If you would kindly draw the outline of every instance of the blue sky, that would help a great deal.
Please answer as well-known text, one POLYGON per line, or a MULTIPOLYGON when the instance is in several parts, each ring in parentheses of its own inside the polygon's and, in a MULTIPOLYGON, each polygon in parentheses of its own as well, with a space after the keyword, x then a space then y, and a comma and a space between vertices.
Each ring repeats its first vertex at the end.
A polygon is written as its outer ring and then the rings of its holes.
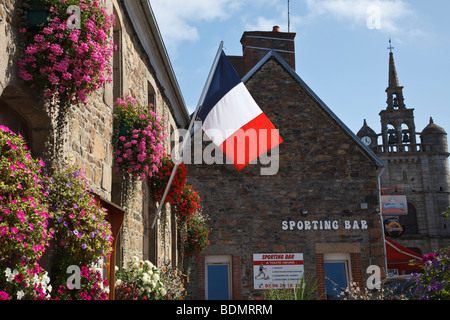
MULTIPOLYGON (((386 89, 388 82, 388 45, 391 38, 400 85, 404 86, 405 103, 408 108, 414 108, 416 131, 420 132, 428 124, 430 116, 450 134, 450 0, 290 0, 290 31, 296 33, 296 72, 344 123, 355 133, 361 128, 364 119, 378 134, 381 130, 379 112, 386 107, 386 89)), ((288 32, 287 0, 152 0, 151 4, 188 109, 193 111, 198 101, 220 41, 224 41, 226 55, 242 55, 240 39, 244 31, 270 31, 274 25, 280 26, 280 31, 288 32)))

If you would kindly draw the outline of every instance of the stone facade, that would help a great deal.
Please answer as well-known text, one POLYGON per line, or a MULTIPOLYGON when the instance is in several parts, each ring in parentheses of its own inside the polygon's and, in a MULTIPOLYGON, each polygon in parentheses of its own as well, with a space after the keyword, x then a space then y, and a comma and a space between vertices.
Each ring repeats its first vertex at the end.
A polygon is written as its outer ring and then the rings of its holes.
MULTIPOLYGON (((279 131, 284 141, 279 147, 279 171, 274 175, 260 175, 260 169, 267 165, 259 163, 249 165, 239 172, 230 164, 204 164, 190 165, 190 181, 201 194, 203 211, 210 216, 211 233, 210 238, 211 244, 193 265, 190 282, 195 299, 208 299, 208 267, 218 263, 228 265, 230 277, 229 283, 230 299, 246 299, 261 296, 262 290, 254 289, 253 253, 303 253, 305 274, 318 279, 320 286, 318 294, 325 294, 324 262, 337 253, 348 257, 351 279, 360 283, 365 279, 367 267, 373 263, 384 269, 384 256, 378 198, 377 176, 382 164, 347 128, 317 96, 307 86, 284 59, 269 46, 264 55, 242 80, 258 104, 279 131)), ((269 38, 278 37, 277 31, 257 34, 269 38)))
MULTIPOLYGON (((170 213, 167 217, 169 228, 167 233, 162 229, 160 220, 154 230, 151 227, 156 206, 151 199, 146 181, 137 183, 134 188, 134 200, 125 205, 123 197, 124 186, 119 175, 113 172, 113 149, 112 142, 113 120, 113 103, 119 97, 125 94, 130 94, 142 105, 154 104, 158 114, 164 118, 168 136, 177 128, 187 126, 189 118, 174 75, 169 70, 170 61, 166 55, 150 6, 133 1, 114 1, 101 1, 108 13, 115 13, 116 25, 112 31, 115 44, 119 46, 112 59, 113 75, 113 82, 105 85, 89 97, 86 105, 72 106, 63 144, 64 156, 85 170, 89 185, 98 196, 125 211, 125 217, 119 239, 116 257, 119 264, 133 255, 151 260, 158 265, 170 263, 176 266, 177 261, 176 236, 172 236, 170 213), (144 16, 137 16, 135 12, 139 12, 144 16)), ((19 1, 11 0, 0 0, 0 7, 0 117, 0 122, 20 131, 27 137, 33 155, 39 157, 44 155, 46 141, 50 130, 50 119, 46 112, 46 106, 40 92, 31 90, 23 85, 16 74, 15 55, 19 47, 21 39, 18 32, 17 11, 19 1)), ((167 137, 166 146, 170 146, 170 137, 167 137)))

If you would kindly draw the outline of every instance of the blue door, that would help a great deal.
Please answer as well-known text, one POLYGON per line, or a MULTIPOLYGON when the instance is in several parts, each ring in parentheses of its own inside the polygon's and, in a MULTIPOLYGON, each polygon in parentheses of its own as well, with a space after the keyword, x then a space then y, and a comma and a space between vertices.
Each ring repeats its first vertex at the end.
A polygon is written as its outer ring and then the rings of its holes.
POLYGON ((229 265, 214 265, 207 265, 207 277, 208 281, 207 286, 208 291, 207 292, 208 296, 207 297, 208 300, 230 300, 229 293, 229 265))
POLYGON ((337 296, 348 286, 346 263, 344 262, 325 262, 324 265, 326 285, 326 289, 327 299, 341 299, 342 297, 337 296))

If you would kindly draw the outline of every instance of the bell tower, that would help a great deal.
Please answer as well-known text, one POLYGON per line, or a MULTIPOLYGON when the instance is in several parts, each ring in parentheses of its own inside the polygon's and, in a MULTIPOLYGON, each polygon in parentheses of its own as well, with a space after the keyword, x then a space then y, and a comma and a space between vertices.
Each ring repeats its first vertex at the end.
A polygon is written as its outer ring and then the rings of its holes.
POLYGON ((385 169, 380 178, 381 189, 390 190, 401 190, 400 194, 406 196, 407 206, 407 214, 399 215, 382 215, 386 222, 395 219, 401 226, 404 232, 396 237, 395 241, 403 245, 423 254, 450 245, 450 223, 442 214, 450 205, 450 173, 448 159, 450 155, 448 148, 447 133, 430 118, 430 123, 420 132, 416 132, 414 117, 414 109, 408 108, 405 104, 403 93, 403 86, 400 86, 395 64, 391 41, 389 41, 389 62, 388 85, 386 89, 387 98, 386 105, 380 113, 381 133, 375 135, 365 122, 358 134, 362 141, 378 155, 385 165, 385 169), (381 137, 376 145, 367 143, 375 137, 381 137))
POLYGON ((416 136, 413 109, 408 109, 404 103, 403 86, 400 87, 392 49, 391 40, 389 40, 390 46, 387 48, 390 50, 389 57, 389 67, 388 86, 386 90, 387 96, 387 105, 386 109, 380 112, 382 131, 382 152, 401 151, 406 151, 411 152, 418 151, 416 147, 416 136))

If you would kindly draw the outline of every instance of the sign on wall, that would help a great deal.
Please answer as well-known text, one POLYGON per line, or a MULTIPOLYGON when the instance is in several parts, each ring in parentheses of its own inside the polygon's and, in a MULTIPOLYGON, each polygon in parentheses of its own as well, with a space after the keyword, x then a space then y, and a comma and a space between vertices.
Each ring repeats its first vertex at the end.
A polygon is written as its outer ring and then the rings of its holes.
POLYGON ((381 209, 382 214, 389 215, 406 215, 407 213, 407 203, 406 196, 404 195, 381 195, 381 209))
POLYGON ((254 289, 264 289, 273 288, 277 289, 286 287, 289 288, 293 288, 299 284, 304 271, 303 254, 301 253, 274 253, 270 254, 253 254, 253 263, 254 289))

